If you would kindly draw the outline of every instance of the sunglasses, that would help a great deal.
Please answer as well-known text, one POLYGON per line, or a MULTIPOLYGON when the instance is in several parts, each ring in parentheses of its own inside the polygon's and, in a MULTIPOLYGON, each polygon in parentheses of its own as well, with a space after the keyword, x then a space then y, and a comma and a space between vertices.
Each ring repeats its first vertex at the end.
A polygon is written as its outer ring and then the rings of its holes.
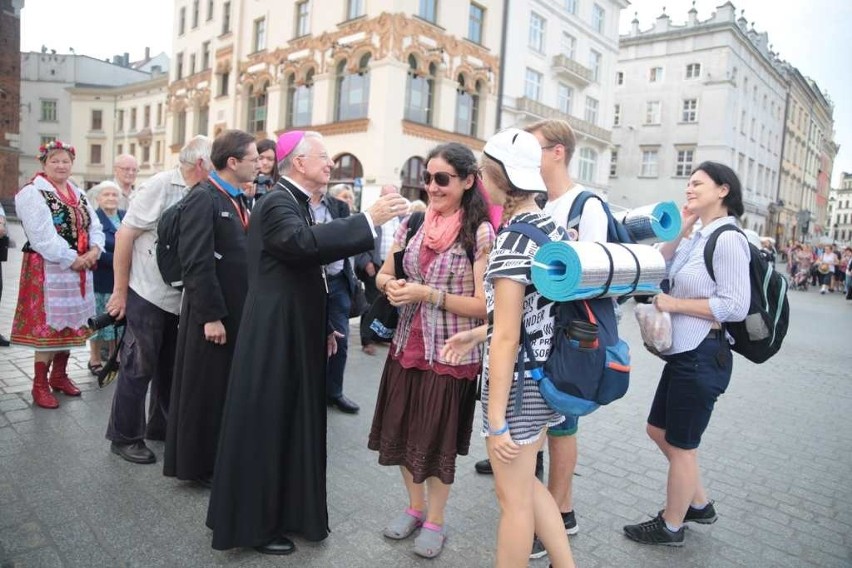
POLYGON ((425 185, 428 186, 434 181, 439 187, 447 187, 450 183, 450 179, 460 177, 459 175, 447 173, 448 172, 439 172, 432 174, 425 170, 422 174, 422 179, 425 185))

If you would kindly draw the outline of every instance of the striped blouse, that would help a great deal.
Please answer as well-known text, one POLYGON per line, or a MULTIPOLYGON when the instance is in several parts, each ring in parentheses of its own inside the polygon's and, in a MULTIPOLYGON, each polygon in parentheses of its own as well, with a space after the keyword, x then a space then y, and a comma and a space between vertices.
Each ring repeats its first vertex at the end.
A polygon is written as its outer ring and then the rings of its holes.
MULTIPOLYGON (((704 258, 704 247, 711 233, 721 225, 737 223, 735 217, 729 216, 717 220, 693 233, 690 239, 682 240, 668 266, 672 297, 683 299, 709 299, 710 309, 716 322, 741 321, 747 315, 750 302, 749 249, 746 236, 733 231, 724 232, 718 238, 713 258, 713 264, 716 281, 712 279, 706 269, 704 258)), ((708 334, 714 321, 681 313, 672 313, 672 346, 661 354, 671 355, 695 349, 708 334)))

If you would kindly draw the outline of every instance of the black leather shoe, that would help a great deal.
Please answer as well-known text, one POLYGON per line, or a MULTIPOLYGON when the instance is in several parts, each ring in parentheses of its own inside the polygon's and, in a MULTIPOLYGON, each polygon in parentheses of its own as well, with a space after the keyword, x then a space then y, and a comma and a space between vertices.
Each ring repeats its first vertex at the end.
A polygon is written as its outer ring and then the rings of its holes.
POLYGON ((270 542, 265 545, 256 547, 255 549, 262 554, 277 555, 287 555, 295 552, 296 548, 294 543, 289 539, 285 537, 281 537, 270 542))
POLYGON ((485 459, 475 463, 475 469, 477 473, 487 475, 493 475, 493 470, 489 459, 485 459))
POLYGON ((116 442, 111 442, 111 451, 125 460, 132 463, 139 464, 152 464, 156 462, 155 454, 146 446, 142 440, 128 444, 124 444, 116 442))
POLYGON ((328 402, 329 406, 334 406, 344 413, 355 414, 359 412, 360 408, 355 402, 349 399, 344 394, 337 398, 330 398, 328 402))
POLYGON ((206 488, 211 489, 213 484, 213 478, 212 474, 204 476, 201 476, 195 479, 196 483, 206 488))

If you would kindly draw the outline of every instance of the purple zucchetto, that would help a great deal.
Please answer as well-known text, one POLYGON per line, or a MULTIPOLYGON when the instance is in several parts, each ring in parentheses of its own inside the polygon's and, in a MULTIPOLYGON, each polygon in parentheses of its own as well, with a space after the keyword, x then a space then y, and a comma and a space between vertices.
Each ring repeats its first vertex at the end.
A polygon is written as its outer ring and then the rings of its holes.
POLYGON ((276 148, 276 158, 279 162, 288 156, 302 140, 305 135, 305 131, 297 130, 284 133, 278 137, 276 148))

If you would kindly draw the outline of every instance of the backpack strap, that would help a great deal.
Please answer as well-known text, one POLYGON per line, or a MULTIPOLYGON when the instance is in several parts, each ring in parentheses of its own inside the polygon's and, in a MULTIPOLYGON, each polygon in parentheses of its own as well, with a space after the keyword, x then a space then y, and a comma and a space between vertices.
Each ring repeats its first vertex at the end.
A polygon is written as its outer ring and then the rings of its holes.
POLYGON ((418 211, 410 214, 408 221, 408 225, 405 244, 407 245, 422 225, 425 219, 425 215, 422 211, 418 211))
MULTIPOLYGON (((531 362, 535 363, 534 352, 525 328, 522 321, 521 327, 520 344, 522 348, 519 352, 516 363, 517 385, 514 402, 514 408, 513 413, 516 417, 521 413, 522 409, 523 395, 523 387, 525 379, 525 375, 524 354, 531 362)), ((537 382, 541 381, 545 377, 541 367, 534 367, 531 372, 531 379, 537 382)))
POLYGON ((710 235, 704 249, 704 256, 705 266, 712 280, 715 282, 715 276, 713 266, 713 257, 718 239, 721 234, 727 231, 736 231, 745 236, 743 232, 737 227, 731 224, 725 224, 713 231, 710 235))
POLYGON ((500 231, 500 233, 507 232, 512 232, 526 236, 538 245, 539 247, 551 241, 552 240, 548 234, 538 227, 530 223, 524 222, 514 222, 503 227, 500 231))
POLYGON ((569 211, 566 227, 568 229, 575 229, 579 231, 579 226, 586 201, 590 198, 598 198, 603 204, 603 200, 597 195, 589 191, 581 191, 573 202, 569 211))

